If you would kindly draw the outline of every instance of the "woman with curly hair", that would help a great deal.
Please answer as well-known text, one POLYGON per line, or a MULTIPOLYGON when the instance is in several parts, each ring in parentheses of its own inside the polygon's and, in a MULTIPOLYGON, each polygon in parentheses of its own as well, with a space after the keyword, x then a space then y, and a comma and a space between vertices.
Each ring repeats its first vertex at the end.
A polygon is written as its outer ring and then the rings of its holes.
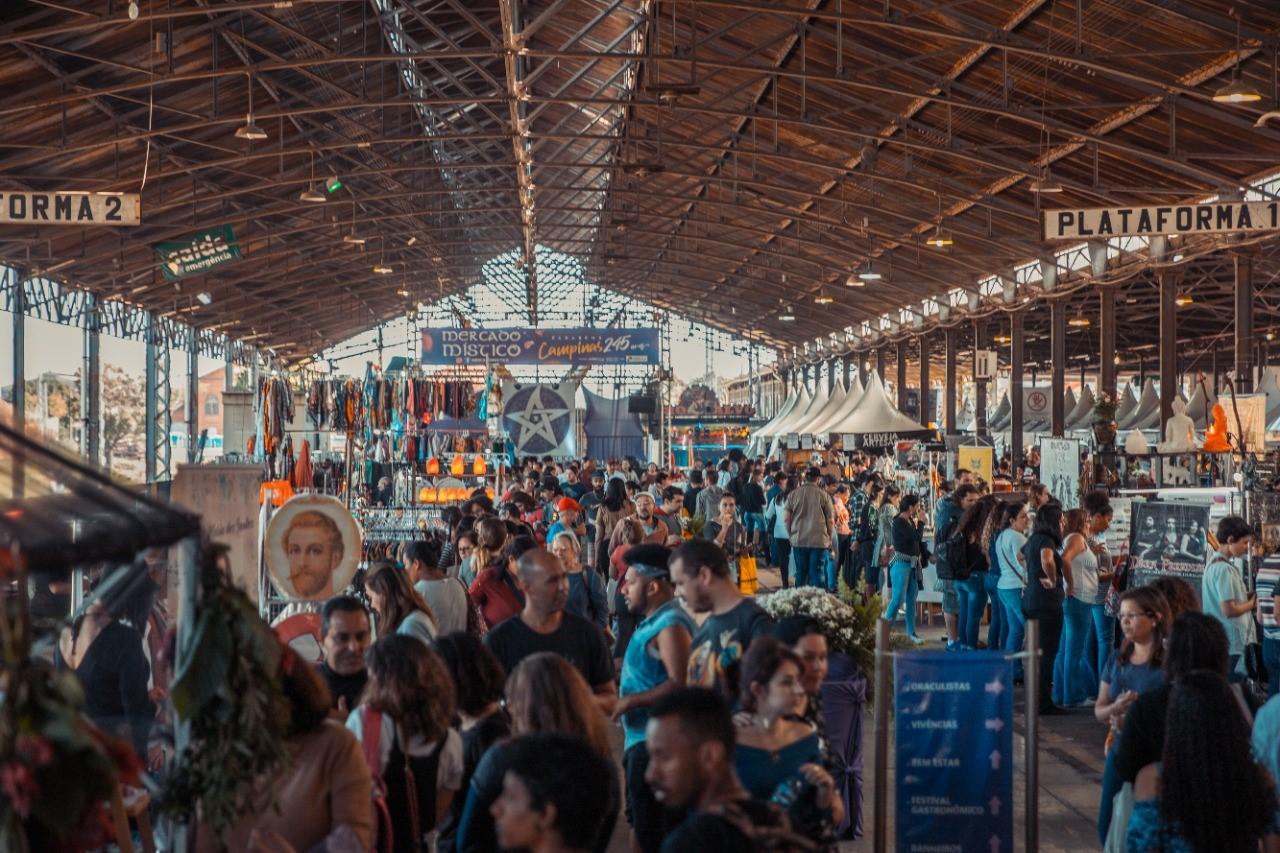
POLYGON ((381 785, 388 812, 382 820, 376 815, 380 833, 391 836, 391 849, 398 851, 421 851, 431 849, 432 833, 451 805, 461 785, 463 769, 462 738, 451 726, 455 710, 454 684, 440 658, 424 644, 400 634, 382 637, 369 649, 366 658, 369 680, 360 704, 348 718, 347 726, 361 743, 373 779, 381 785))
MULTIPOLYGON (((579 672, 563 656, 541 651, 521 661, 508 677, 506 688, 507 707, 511 717, 513 735, 548 733, 570 734, 581 737, 600 755, 612 762, 608 723, 596 702, 591 689, 579 672)), ((501 793, 511 758, 506 743, 498 743, 486 753, 472 777, 462 818, 456 838, 458 852, 479 853, 497 849, 494 823, 490 808, 501 793)), ((600 835, 592 849, 597 853, 606 853, 620 808, 621 794, 615 779, 609 798, 610 807, 600 835)))
POLYGON ((1135 803, 1126 834, 1126 850, 1133 853, 1253 853, 1280 849, 1280 828, 1275 785, 1268 772, 1256 761, 1251 751, 1250 726, 1239 701, 1221 674, 1203 670, 1190 673, 1174 683, 1170 696, 1162 761, 1140 769, 1135 785, 1135 803))

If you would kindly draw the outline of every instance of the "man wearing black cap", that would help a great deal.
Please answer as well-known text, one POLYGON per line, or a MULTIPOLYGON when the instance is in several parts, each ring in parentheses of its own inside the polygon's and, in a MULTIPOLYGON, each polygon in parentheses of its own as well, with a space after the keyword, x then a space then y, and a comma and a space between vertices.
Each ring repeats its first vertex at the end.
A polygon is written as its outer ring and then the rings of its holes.
POLYGON ((664 546, 643 544, 630 548, 622 557, 628 568, 622 582, 622 591, 628 610, 641 619, 625 650, 621 672, 620 695, 613 717, 622 721, 624 732, 624 763, 627 786, 627 815, 634 834, 634 846, 645 853, 657 853, 668 828, 664 822, 664 813, 644 778, 648 762, 645 735, 649 706, 665 695, 684 686, 694 630, 694 622, 676 600, 668 563, 672 551, 664 546))
POLYGON ((593 558, 596 553, 596 544, 598 533, 594 523, 598 509, 605 497, 605 472, 595 468, 590 475, 590 490, 585 492, 579 500, 582 510, 582 518, 587 522, 587 545, 583 553, 584 559, 589 564, 594 562, 593 558))

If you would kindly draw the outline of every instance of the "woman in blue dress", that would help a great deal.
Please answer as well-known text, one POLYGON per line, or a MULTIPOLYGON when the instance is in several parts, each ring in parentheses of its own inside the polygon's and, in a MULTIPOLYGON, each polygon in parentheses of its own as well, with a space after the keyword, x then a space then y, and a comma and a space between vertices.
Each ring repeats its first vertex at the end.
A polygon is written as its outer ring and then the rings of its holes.
POLYGON ((772 637, 760 637, 752 643, 740 664, 739 677, 741 710, 734 761, 741 782, 755 800, 774 801, 787 808, 795 828, 819 842, 843 818, 843 805, 835 793, 834 781, 822 762, 822 748, 817 730, 803 719, 808 697, 802 680, 804 665, 800 658, 772 637))

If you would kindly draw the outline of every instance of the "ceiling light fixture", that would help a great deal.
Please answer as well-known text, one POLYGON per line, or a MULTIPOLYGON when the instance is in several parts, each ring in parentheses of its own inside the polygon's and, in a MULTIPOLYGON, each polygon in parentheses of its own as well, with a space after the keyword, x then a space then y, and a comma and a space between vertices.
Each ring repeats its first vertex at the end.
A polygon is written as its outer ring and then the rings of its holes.
POLYGON ((940 225, 937 225, 934 233, 927 242, 931 246, 938 248, 945 248, 954 245, 954 240, 947 233, 942 230, 940 225))
POLYGON ((1065 191, 1062 184, 1050 177, 1049 177, 1047 171, 1045 177, 1034 181, 1030 186, 1030 191, 1034 193, 1043 194, 1059 194, 1065 191))
POLYGON ((197 294, 196 297, 197 301, 206 306, 210 305, 214 299, 208 291, 204 291, 197 294))
POLYGON ((252 77, 247 74, 248 104, 248 110, 246 117, 245 124, 234 131, 237 138, 251 141, 268 139, 268 134, 254 122, 253 110, 252 77))
POLYGON ((846 280, 845 285, 851 287, 861 287, 866 283, 861 279, 857 273, 850 273, 846 280))
POLYGON ((1212 97, 1213 102, 1234 104, 1255 102, 1262 99, 1262 94, 1239 78, 1240 71, 1241 29, 1242 19, 1237 9, 1230 11, 1237 21, 1235 53, 1236 61, 1232 68, 1231 80, 1225 85, 1216 91, 1212 97))
POLYGON ((326 181, 325 188, 329 194, 334 194, 343 188, 343 184, 340 178, 336 176, 332 176, 326 181))
POLYGON ((815 304, 824 305, 832 304, 835 300, 830 296, 825 294, 825 291, 821 291, 815 296, 814 300, 815 304))
POLYGON ((313 185, 311 185, 299 194, 299 200, 308 203, 323 203, 327 200, 325 196, 317 191, 313 185))
POLYGON ((366 242, 366 238, 358 234, 356 228, 356 214, 354 202, 352 204, 352 222, 351 231, 343 237, 343 242, 356 245, 364 245, 366 242))
POLYGON ((779 320, 785 322, 792 322, 796 320, 796 317, 790 305, 788 305, 778 317, 779 320))
POLYGON ((394 272, 393 268, 382 263, 379 263, 372 268, 373 273, 383 275, 390 274, 394 272))
POLYGON ((1068 325, 1074 327, 1087 327, 1091 325, 1091 322, 1089 318, 1082 315, 1079 315, 1068 319, 1068 325))
POLYGON ((1012 338, 1009 336, 1003 335, 993 336, 993 342, 1000 344, 1008 344, 1012 343, 1012 338))
POLYGON ((862 269, 858 272, 857 277, 862 281, 877 281, 882 279, 882 274, 875 269, 869 259, 862 269))
POLYGON ((409 292, 402 287, 401 289, 397 290, 397 295, 403 297, 409 297, 409 292))
POLYGON ((1193 299, 1190 295, 1184 294, 1176 297, 1174 301, 1176 306, 1186 306, 1193 303, 1193 299))
POLYGON ((406 241, 406 246, 411 247, 417 243, 418 237, 415 235, 411 237, 406 241))

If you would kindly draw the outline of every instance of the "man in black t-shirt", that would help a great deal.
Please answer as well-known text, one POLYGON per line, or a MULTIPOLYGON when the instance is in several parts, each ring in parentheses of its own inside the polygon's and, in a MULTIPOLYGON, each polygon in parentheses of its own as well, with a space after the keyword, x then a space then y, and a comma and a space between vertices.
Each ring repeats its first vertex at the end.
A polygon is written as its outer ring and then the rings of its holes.
POLYGON ((688 684, 717 689, 726 694, 729 689, 723 675, 731 663, 742 657, 753 640, 772 631, 774 621, 755 601, 742 595, 732 579, 727 554, 712 540, 695 538, 682 544, 671 556, 672 578, 679 596, 691 613, 710 613, 695 633, 687 678, 688 684))
POLYGON ((331 690, 334 716, 345 722, 348 713, 357 706, 368 677, 365 662, 365 656, 371 641, 369 613, 356 597, 343 595, 328 599, 322 610, 322 632, 323 660, 319 665, 319 671, 331 690))
POLYGON ((665 695, 650 707, 650 718, 646 728, 646 741, 649 757, 644 780, 652 787, 655 797, 670 811, 688 810, 684 819, 664 840, 661 853, 748 853, 757 849, 797 851, 817 849, 808 840, 792 832, 789 821, 780 807, 752 799, 741 783, 734 768, 735 732, 727 702, 713 691, 699 688, 684 688, 665 695))
POLYGON ((590 621, 566 612, 569 583, 567 573, 557 556, 542 548, 535 548, 523 554, 517 562, 516 583, 526 599, 522 612, 494 627, 484 639, 509 674, 526 657, 539 652, 552 652, 566 659, 581 673, 596 695, 597 702, 606 713, 611 713, 617 696, 613 663, 604 634, 590 621))

